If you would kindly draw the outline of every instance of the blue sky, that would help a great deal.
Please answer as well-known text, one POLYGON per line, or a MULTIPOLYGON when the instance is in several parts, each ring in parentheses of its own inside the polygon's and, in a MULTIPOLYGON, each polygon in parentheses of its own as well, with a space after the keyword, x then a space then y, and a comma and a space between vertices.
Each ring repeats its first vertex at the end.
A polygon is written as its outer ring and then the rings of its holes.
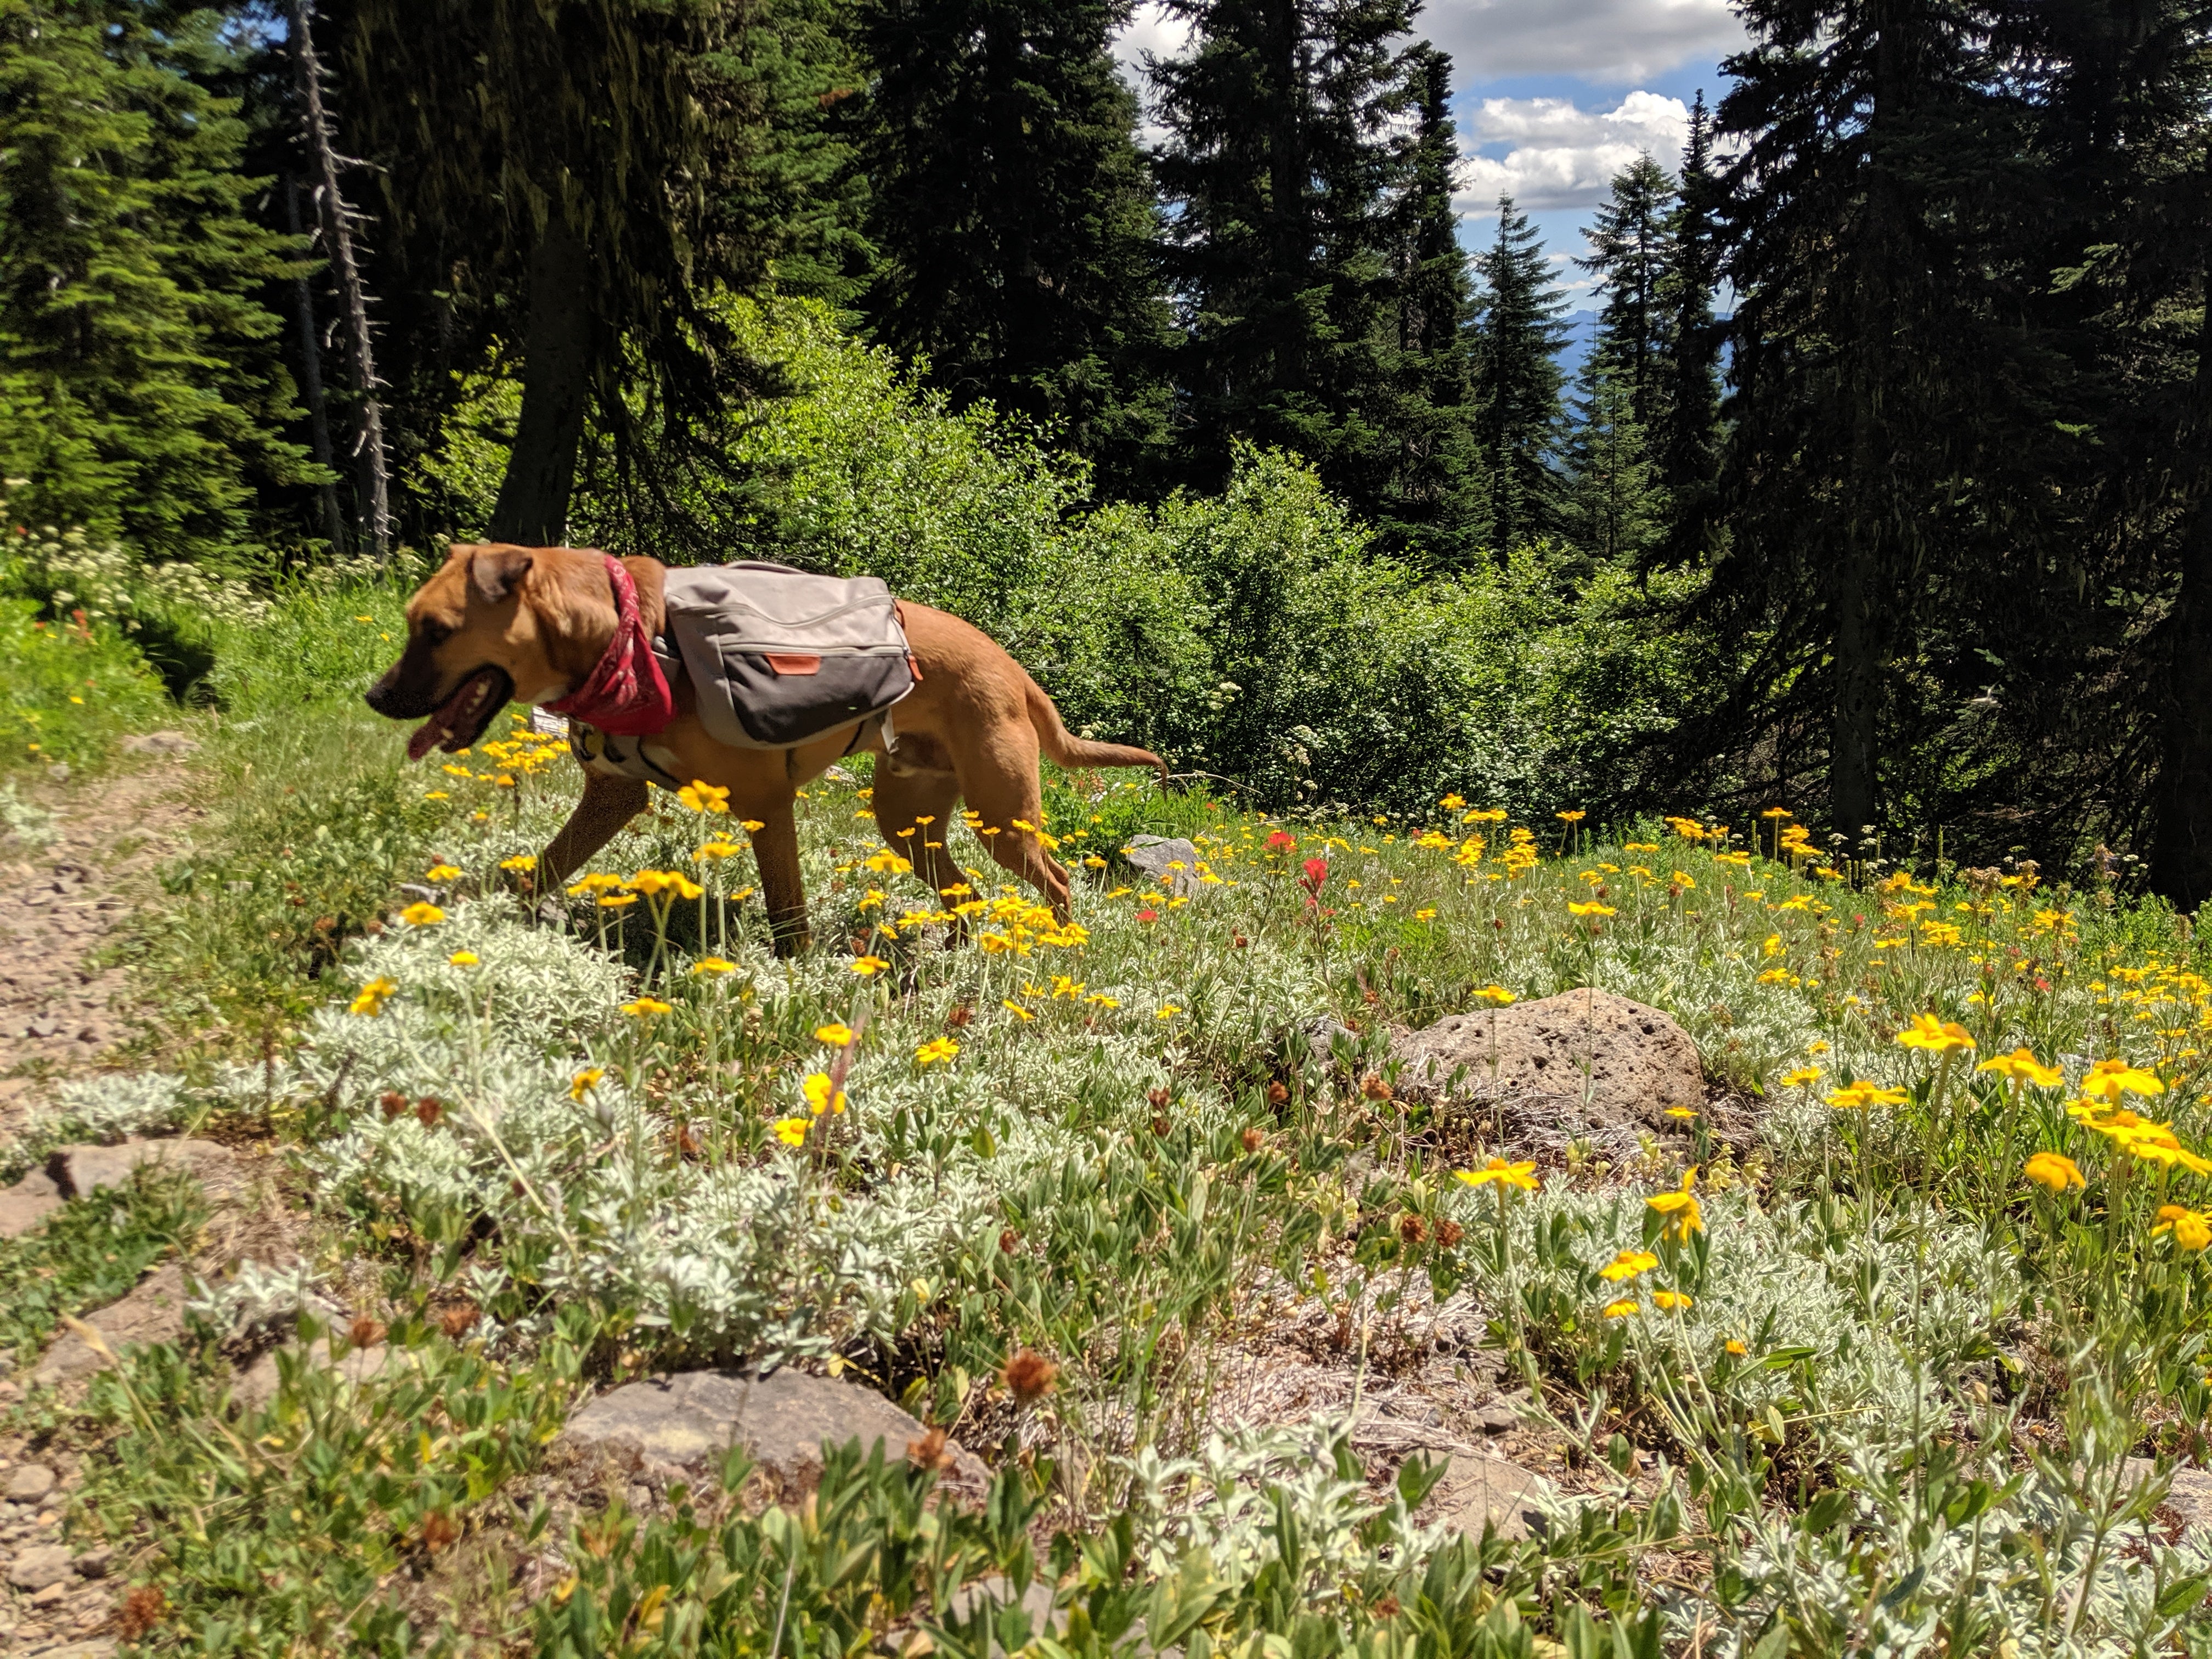
MULTIPOLYGON (((1467 174, 1460 197, 1462 238, 1471 248, 1486 245, 1493 231, 1495 198, 1506 188, 1530 214, 1577 301, 1589 280, 1565 262, 1584 247, 1581 234, 1613 171, 1645 149, 1670 168, 1677 163, 1689 102, 1700 86, 1715 102, 1722 88, 1717 63, 1741 43, 1742 34, 1726 0, 1429 0, 1414 27, 1455 58, 1455 101, 1467 174)), ((1124 62, 1133 64, 1142 49, 1170 53, 1181 39, 1149 6, 1141 9, 1121 46, 1124 62)))

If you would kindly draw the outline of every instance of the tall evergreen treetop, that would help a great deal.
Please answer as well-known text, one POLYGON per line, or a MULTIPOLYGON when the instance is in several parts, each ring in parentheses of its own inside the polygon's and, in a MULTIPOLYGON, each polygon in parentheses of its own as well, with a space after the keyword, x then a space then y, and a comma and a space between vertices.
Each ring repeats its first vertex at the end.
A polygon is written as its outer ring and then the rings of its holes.
POLYGON ((1481 459, 1488 471, 1491 500, 1487 540, 1498 554, 1558 529, 1561 482, 1552 459, 1560 437, 1562 372, 1556 358, 1566 342, 1565 301, 1554 286, 1538 234, 1507 195, 1499 201, 1498 229, 1492 246, 1476 263, 1482 281, 1475 353, 1476 436, 1481 459))
POLYGON ((1588 234, 1592 254, 1575 260, 1579 268, 1598 275, 1604 296, 1597 349, 1608 358, 1626 384, 1638 424, 1648 429, 1658 424, 1663 407, 1668 330, 1661 294, 1674 260, 1673 216, 1678 197, 1674 179, 1646 153, 1618 173, 1588 234))
POLYGON ((902 351, 927 355, 932 380, 963 404, 980 398, 1060 426, 1073 446, 1103 460, 1110 487, 1122 487, 1146 465, 1163 438, 1167 403, 1158 376, 1171 323, 1155 249, 1159 218, 1146 161, 1134 144, 1137 102, 1119 76, 1109 49, 1112 33, 1127 21, 1129 0, 869 0, 861 13, 863 41, 878 77, 866 158, 872 189, 872 236, 885 263, 866 306, 878 336, 902 351))
POLYGON ((1236 437, 1298 447, 1334 482, 1366 472, 1376 444, 1375 337, 1389 310, 1390 186, 1397 161, 1389 131, 1406 104, 1405 69, 1396 43, 1410 26, 1418 0, 1167 0, 1166 10, 1194 28, 1189 56, 1150 65, 1169 139, 1156 167, 1170 204, 1170 268, 1188 334, 1179 375, 1200 483, 1218 482, 1236 437))
POLYGON ((1450 56, 1424 42, 1406 54, 1414 118, 1406 141, 1394 233, 1395 336, 1380 343, 1393 396, 1383 428, 1393 446, 1379 494, 1378 514, 1387 544, 1418 548, 1427 563, 1455 562, 1480 507, 1481 472, 1474 453, 1468 331, 1474 307, 1468 260, 1458 238, 1455 193, 1460 159, 1450 104, 1450 56))
POLYGON ((1667 234, 1673 255, 1657 291, 1666 344, 1662 414, 1652 434, 1662 482, 1674 494, 1685 546, 1698 545, 1702 535, 1690 526, 1701 519, 1716 466, 1719 398, 1717 365, 1723 334, 1712 313, 1717 259, 1714 217, 1717 185, 1711 170, 1711 124, 1701 88, 1693 101, 1677 198, 1667 234))

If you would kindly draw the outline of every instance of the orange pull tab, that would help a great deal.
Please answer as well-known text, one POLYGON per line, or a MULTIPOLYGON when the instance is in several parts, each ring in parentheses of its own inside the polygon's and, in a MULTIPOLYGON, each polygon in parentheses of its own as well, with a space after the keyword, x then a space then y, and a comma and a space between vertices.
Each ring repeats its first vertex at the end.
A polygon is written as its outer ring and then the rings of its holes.
POLYGON ((773 672, 779 676, 812 676, 819 673, 822 659, 818 654, 787 653, 765 653, 765 659, 773 672))

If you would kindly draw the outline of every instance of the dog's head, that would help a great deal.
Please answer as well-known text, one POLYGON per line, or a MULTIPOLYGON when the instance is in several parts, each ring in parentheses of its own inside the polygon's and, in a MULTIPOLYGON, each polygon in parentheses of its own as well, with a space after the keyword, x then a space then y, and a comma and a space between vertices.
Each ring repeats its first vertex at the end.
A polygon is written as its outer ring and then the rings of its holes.
POLYGON ((408 757, 418 760, 437 746, 453 753, 477 743, 501 708, 519 694, 530 702, 564 694, 570 676, 554 665, 532 595, 539 564, 551 551, 497 544, 455 544, 447 561, 411 598, 407 609, 408 643, 398 659, 365 696, 370 708, 390 718, 425 720, 409 740, 408 757))

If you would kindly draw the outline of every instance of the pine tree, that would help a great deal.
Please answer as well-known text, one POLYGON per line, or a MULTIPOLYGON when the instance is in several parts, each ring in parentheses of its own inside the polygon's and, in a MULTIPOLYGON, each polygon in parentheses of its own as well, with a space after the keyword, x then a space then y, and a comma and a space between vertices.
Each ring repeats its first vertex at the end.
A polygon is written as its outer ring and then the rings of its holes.
POLYGON ((1635 421, 1644 430, 1656 430, 1664 418, 1669 331, 1662 294, 1675 262, 1672 222, 1678 198, 1674 182, 1647 153, 1613 175, 1608 196, 1587 234, 1593 253, 1575 262, 1580 269, 1598 275, 1604 301, 1601 309, 1596 350, 1606 357, 1628 388, 1635 421))
POLYGON ((1659 543, 1668 521, 1666 493, 1659 484, 1645 430, 1636 416, 1632 380, 1628 364, 1603 353, 1593 352, 1584 362, 1577 399, 1578 421, 1568 459, 1568 480, 1560 524, 1565 537, 1593 560, 1641 562, 1659 543))
POLYGON ((867 80, 848 0, 749 0, 729 16, 719 42, 701 54, 700 88, 718 107, 714 141, 702 153, 708 173, 706 268, 741 289, 769 289, 849 309, 857 307, 878 262, 865 230, 872 186, 860 153, 867 122, 867 80))
POLYGON ((1666 233, 1673 254, 1658 287, 1657 300, 1662 313, 1664 394, 1656 425, 1651 429, 1661 481, 1674 498, 1679 544, 1693 548, 1702 544, 1701 525, 1716 467, 1719 404, 1718 357, 1724 331, 1716 325, 1713 308, 1717 255, 1714 216, 1717 184, 1711 173, 1711 124, 1701 88, 1693 101, 1676 203, 1666 233))
POLYGON ((1194 26, 1190 55, 1152 66, 1169 143, 1155 164, 1170 212, 1170 272, 1188 328, 1176 375, 1188 424, 1191 481, 1210 487, 1225 477, 1232 443, 1238 438, 1297 448, 1364 513, 1376 510, 1376 460, 1397 447, 1387 422, 1390 392, 1375 349, 1392 324, 1390 198, 1399 159, 1388 131, 1407 102, 1406 62, 1394 43, 1409 27, 1416 0, 1165 0, 1169 14, 1194 26))
POLYGON ((1558 531, 1562 484, 1553 461, 1560 435, 1562 372, 1556 360, 1569 331, 1561 317, 1566 303, 1553 284, 1539 235, 1508 195, 1499 201, 1498 229, 1492 248, 1477 261, 1483 284, 1475 341, 1475 430, 1480 458, 1488 475, 1490 498, 1486 540, 1498 555, 1558 531))
POLYGON ((1171 325, 1156 252, 1160 222, 1147 167, 1134 142, 1137 101, 1121 80, 1109 48, 1113 31, 1127 19, 1127 0, 868 0, 860 33, 877 78, 866 158, 873 198, 869 232, 884 263, 865 307, 877 336, 902 352, 927 356, 930 379, 962 406, 980 399, 1048 424, 1101 464, 1109 489, 1127 489, 1158 463, 1169 403, 1160 370, 1171 325))
POLYGON ((729 211, 730 169, 744 170, 761 118, 754 85, 725 72, 751 31, 791 13, 771 0, 325 0, 339 115, 352 146, 375 166, 386 321, 420 343, 462 319, 520 356, 521 404, 489 534, 532 545, 565 540, 580 453, 588 428, 621 483, 673 514, 672 496, 694 468, 720 466, 727 409, 751 380, 708 300, 717 276, 757 270, 775 249, 745 241, 744 216, 729 211))
POLYGON ((233 100, 213 97, 197 76, 224 58, 217 17, 196 14, 155 31, 143 9, 119 0, 0 0, 0 474, 30 480, 10 496, 17 516, 117 534, 147 557, 209 559, 253 553, 259 492, 308 480, 313 469, 282 430, 298 413, 280 356, 281 320, 261 303, 264 290, 294 270, 286 241, 249 220, 244 204, 260 183, 236 171, 244 132, 233 100))
POLYGON ((1416 118, 1406 144, 1395 238, 1395 336, 1382 343, 1385 373, 1394 394, 1383 427, 1395 440, 1378 488, 1378 526, 1386 548, 1411 550, 1426 564, 1458 563, 1480 507, 1482 475, 1474 453, 1468 331, 1474 309, 1468 260, 1458 240, 1454 192, 1459 155, 1449 100, 1450 56, 1424 42, 1406 55, 1416 118))

